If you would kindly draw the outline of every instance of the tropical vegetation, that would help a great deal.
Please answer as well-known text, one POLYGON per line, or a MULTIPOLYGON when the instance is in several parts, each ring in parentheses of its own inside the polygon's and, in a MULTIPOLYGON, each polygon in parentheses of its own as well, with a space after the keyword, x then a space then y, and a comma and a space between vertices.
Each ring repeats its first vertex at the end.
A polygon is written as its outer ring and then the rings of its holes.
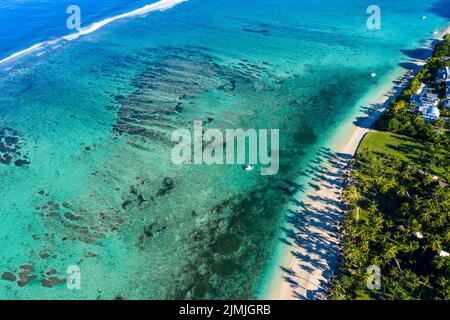
POLYGON ((422 117, 410 112, 409 98, 418 88, 422 82, 433 81, 436 76, 437 68, 448 64, 446 57, 450 57, 450 36, 446 36, 444 40, 436 46, 434 53, 422 70, 418 72, 403 92, 391 102, 391 106, 381 117, 375 126, 376 131, 371 132, 365 137, 356 154, 346 178, 346 187, 343 198, 347 209, 342 226, 344 236, 342 244, 340 272, 333 284, 331 298, 336 299, 450 299, 450 257, 445 255, 450 252, 450 138, 448 123, 442 120, 433 124, 423 121, 422 117), (367 285, 373 278, 372 272, 367 272, 370 265, 379 268, 381 285, 378 289, 367 285))

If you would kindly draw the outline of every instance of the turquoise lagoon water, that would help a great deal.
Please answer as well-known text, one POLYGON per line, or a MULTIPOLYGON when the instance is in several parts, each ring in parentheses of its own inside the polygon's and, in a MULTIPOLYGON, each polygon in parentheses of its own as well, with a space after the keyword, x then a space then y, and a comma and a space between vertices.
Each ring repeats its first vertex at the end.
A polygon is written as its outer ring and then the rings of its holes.
POLYGON ((285 209, 294 193, 304 191, 305 173, 342 124, 352 120, 360 107, 357 102, 371 94, 415 57, 425 53, 417 49, 438 30, 446 25, 445 2, 416 0, 378 1, 382 11, 382 29, 375 31, 366 29, 366 9, 371 1, 319 0, 246 0, 189 0, 168 10, 120 20, 41 55, 24 56, 0 66, 0 121, 3 161, 0 165, 0 273, 9 275, 0 281, 0 298, 122 299, 237 299, 258 297, 267 270, 274 266, 277 246, 286 236, 280 227, 284 224, 285 209), (240 165, 173 165, 170 160, 171 147, 170 134, 176 128, 193 128, 193 120, 202 120, 206 128, 280 128, 280 172, 274 176, 260 176, 257 169, 247 173, 240 165), (65 282, 69 265, 79 266, 81 273, 81 290, 69 290, 65 282), (367 75, 376 71, 376 79, 367 75))

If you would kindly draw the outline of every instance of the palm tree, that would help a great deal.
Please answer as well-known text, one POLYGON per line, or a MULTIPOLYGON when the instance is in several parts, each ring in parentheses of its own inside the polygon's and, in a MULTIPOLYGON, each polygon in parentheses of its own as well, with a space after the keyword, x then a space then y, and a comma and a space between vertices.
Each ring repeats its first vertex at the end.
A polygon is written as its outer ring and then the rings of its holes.
POLYGON ((389 180, 383 180, 385 181, 380 181, 381 185, 380 190, 383 194, 387 194, 389 191, 391 187, 391 183, 390 185, 389 180))
POLYGON ((437 284, 441 287, 440 294, 442 295, 442 299, 447 300, 449 300, 450 298, 450 281, 444 277, 439 277, 437 280, 437 284))
POLYGON ((428 210, 426 210, 421 214, 420 219, 421 221, 425 223, 429 223, 432 220, 433 216, 432 212, 428 210))
POLYGON ((367 212, 371 215, 375 215, 378 211, 378 206, 376 202, 372 201, 371 202, 368 208, 367 207, 367 212))
POLYGON ((397 246, 395 245, 391 245, 386 249, 385 254, 386 258, 390 259, 390 260, 395 258, 397 256, 398 250, 397 246))
POLYGON ((371 234, 374 236, 375 236, 380 232, 382 231, 384 223, 384 221, 383 217, 379 214, 374 214, 371 219, 372 223, 372 230, 371 234))
POLYGON ((446 265, 446 259, 447 258, 438 256, 433 260, 435 261, 433 261, 436 268, 436 269, 440 270, 444 268, 446 265))
POLYGON ((430 246, 433 251, 440 251, 442 249, 442 245, 441 240, 439 235, 435 235, 431 237, 431 241, 430 246))
POLYGON ((403 185, 399 185, 396 193, 398 195, 396 196, 402 197, 406 197, 408 195, 408 191, 407 190, 403 185))
POLYGON ((357 205, 357 201, 358 202, 360 197, 357 189, 354 185, 350 185, 344 195, 344 198, 348 205, 357 205))

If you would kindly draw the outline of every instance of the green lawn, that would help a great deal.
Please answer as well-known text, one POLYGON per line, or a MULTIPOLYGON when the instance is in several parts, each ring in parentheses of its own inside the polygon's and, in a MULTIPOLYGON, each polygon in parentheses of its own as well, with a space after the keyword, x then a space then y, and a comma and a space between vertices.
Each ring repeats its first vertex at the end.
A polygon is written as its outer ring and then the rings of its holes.
POLYGON ((362 152, 368 152, 379 156, 383 154, 388 154, 396 156, 404 161, 415 165, 421 167, 425 170, 433 172, 439 175, 444 173, 443 164, 439 159, 445 160, 446 154, 439 154, 438 158, 433 165, 429 157, 430 153, 430 144, 409 137, 389 132, 373 131, 368 133, 363 140, 357 151, 357 155, 362 152))

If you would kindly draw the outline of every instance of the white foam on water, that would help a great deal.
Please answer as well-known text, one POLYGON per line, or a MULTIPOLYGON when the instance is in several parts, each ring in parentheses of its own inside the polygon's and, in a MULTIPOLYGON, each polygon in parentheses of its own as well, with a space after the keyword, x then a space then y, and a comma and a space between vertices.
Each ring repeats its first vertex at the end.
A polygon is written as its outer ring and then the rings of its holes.
POLYGON ((41 48, 45 45, 46 42, 40 42, 42 43, 38 43, 24 50, 12 54, 6 58, 0 60, 0 64, 8 61, 23 55, 29 53, 33 52, 41 48))
MULTIPOLYGON (((24 55, 41 50, 45 47, 57 44, 63 41, 71 41, 76 39, 80 37, 91 33, 97 30, 114 21, 122 19, 140 15, 144 15, 150 12, 157 11, 164 11, 170 9, 175 6, 179 4, 189 0, 161 0, 157 2, 145 6, 126 13, 111 17, 98 22, 96 22, 87 27, 79 29, 76 33, 64 36, 59 38, 41 42, 34 45, 24 50, 15 53, 1 60, 0 59, 0 64, 10 61, 24 55)), ((61 46, 61 44, 53 47, 54 48, 61 46)), ((38 54, 42 55, 43 53, 38 54)))

